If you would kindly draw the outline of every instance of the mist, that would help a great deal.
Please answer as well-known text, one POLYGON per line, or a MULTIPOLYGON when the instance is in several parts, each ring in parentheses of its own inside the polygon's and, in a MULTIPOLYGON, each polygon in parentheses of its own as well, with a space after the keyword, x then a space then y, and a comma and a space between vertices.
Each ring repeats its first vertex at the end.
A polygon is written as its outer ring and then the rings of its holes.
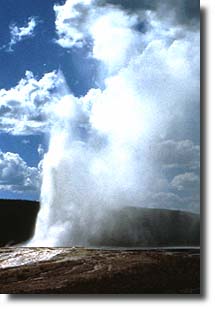
POLYGON ((42 170, 41 206, 36 226, 35 234, 29 246, 62 246, 89 245, 91 239, 101 234, 104 227, 111 226, 111 215, 124 207, 131 207, 176 209, 199 212, 199 130, 196 120, 199 116, 199 24, 193 16, 192 25, 180 17, 178 8, 167 7, 166 15, 161 17, 163 7, 146 5, 134 7, 117 4, 113 1, 67 0, 64 5, 55 5, 57 39, 56 43, 65 49, 77 48, 82 49, 91 46, 88 57, 96 60, 98 64, 97 88, 90 89, 84 96, 76 97, 70 91, 63 76, 63 71, 58 74, 64 84, 63 90, 59 90, 56 101, 50 106, 49 115, 51 122, 49 148, 43 159, 42 170))

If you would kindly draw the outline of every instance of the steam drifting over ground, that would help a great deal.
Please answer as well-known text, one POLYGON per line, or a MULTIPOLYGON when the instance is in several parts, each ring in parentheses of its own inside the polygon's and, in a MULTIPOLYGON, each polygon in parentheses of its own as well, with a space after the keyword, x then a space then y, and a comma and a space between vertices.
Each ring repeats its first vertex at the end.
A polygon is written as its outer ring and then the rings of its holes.
MULTIPOLYGON (((77 48, 90 50, 89 56, 98 61, 97 89, 90 89, 84 97, 75 97, 65 85, 57 95, 56 103, 49 106, 49 117, 52 124, 49 149, 43 160, 43 178, 41 194, 41 207, 34 237, 29 245, 42 246, 87 245, 89 238, 99 234, 106 215, 110 219, 109 212, 127 206, 181 209, 199 212, 199 129, 198 125, 199 109, 199 25, 198 14, 191 13, 195 9, 186 6, 184 1, 175 1, 175 8, 169 0, 158 6, 158 1, 117 1, 68 0, 62 5, 55 5, 57 38, 56 43, 67 49, 77 48), (183 15, 182 7, 188 15, 183 15)), ((63 80, 61 72, 58 77, 63 80)))

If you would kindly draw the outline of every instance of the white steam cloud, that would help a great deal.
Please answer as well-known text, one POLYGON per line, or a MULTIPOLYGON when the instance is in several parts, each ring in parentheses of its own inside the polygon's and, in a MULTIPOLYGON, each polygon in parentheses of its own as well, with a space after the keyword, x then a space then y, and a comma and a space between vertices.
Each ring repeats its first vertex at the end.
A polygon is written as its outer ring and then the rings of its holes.
POLYGON ((78 98, 68 92, 53 106, 52 113, 54 125, 52 126, 49 150, 43 159, 43 178, 41 198, 41 207, 34 237, 30 245, 47 246, 88 245, 91 239, 100 233, 106 213, 110 210, 126 206, 173 208, 190 209, 198 211, 198 201, 195 194, 189 197, 183 195, 183 190, 188 183, 192 188, 198 184, 198 174, 199 147, 185 135, 184 124, 191 122, 199 107, 199 30, 186 25, 176 24, 173 18, 160 19, 156 11, 141 9, 132 11, 112 4, 101 5, 101 1, 85 0, 67 0, 64 5, 55 5, 57 41, 64 48, 84 48, 88 43, 92 45, 90 56, 101 63, 99 80, 104 75, 104 89, 90 89, 85 96, 78 98), (181 169, 178 176, 172 174, 170 182, 164 175, 164 169, 181 169), (147 23, 147 29, 143 31, 140 26, 147 23), (171 154, 170 163, 166 158, 167 152, 171 154), (173 141, 173 130, 175 134, 173 141), (186 150, 188 157, 184 154, 186 150))

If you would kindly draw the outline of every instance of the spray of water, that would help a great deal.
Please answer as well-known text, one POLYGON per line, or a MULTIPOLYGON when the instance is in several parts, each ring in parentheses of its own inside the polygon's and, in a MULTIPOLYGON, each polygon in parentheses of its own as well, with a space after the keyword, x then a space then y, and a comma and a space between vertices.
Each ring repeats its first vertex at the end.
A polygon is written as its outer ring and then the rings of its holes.
POLYGON ((198 53, 199 39, 198 32, 183 25, 176 25, 171 18, 163 20, 154 12, 143 9, 132 12, 121 7, 94 1, 69 0, 63 5, 54 6, 56 17, 56 26, 59 36, 58 43, 65 47, 76 47, 83 48, 89 40, 92 45, 90 56, 99 61, 98 83, 102 80, 103 87, 96 89, 90 89, 86 95, 80 98, 76 97, 65 87, 57 103, 53 104, 50 114, 53 121, 50 137, 49 149, 43 160, 43 177, 41 193, 41 208, 38 218, 34 237, 29 245, 44 246, 56 246, 87 245, 101 233, 106 217, 110 220, 111 211, 126 206, 148 207, 151 197, 156 192, 165 191, 167 186, 159 164, 160 148, 157 146, 165 140, 171 140, 173 131, 182 136, 183 126, 191 117, 198 104, 198 53))

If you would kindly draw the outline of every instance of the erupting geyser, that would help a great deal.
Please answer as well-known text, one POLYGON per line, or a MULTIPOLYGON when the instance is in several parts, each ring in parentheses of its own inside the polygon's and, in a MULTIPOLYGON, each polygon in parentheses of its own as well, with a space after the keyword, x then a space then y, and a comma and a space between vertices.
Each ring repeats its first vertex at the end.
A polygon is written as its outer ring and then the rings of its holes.
MULTIPOLYGON (((43 165, 41 197, 41 208, 38 218, 34 237, 29 246, 56 246, 89 245, 91 241, 100 235, 106 218, 112 225, 110 213, 127 206, 160 208, 177 208, 198 211, 198 197, 195 204, 186 193, 184 199, 175 193, 183 191, 182 179, 188 181, 195 172, 195 166, 188 166, 193 160, 193 153, 199 148, 191 140, 189 122, 197 113, 199 101, 199 31, 186 24, 178 22, 173 16, 161 17, 159 9, 152 11, 140 6, 138 10, 97 1, 67 0, 64 5, 55 5, 56 27, 59 35, 58 44, 68 48, 84 48, 88 44, 92 45, 89 56, 98 62, 98 85, 103 85, 95 89, 90 89, 87 94, 81 97, 75 97, 64 85, 64 91, 58 93, 58 100, 52 106, 49 116, 52 120, 49 149, 44 158, 43 165), (185 170, 178 172, 178 176, 170 173, 166 176, 164 169, 170 170, 177 163, 185 170), (187 164, 183 156, 187 151, 189 159, 187 164)), ((63 83, 62 73, 59 77, 63 83)))

